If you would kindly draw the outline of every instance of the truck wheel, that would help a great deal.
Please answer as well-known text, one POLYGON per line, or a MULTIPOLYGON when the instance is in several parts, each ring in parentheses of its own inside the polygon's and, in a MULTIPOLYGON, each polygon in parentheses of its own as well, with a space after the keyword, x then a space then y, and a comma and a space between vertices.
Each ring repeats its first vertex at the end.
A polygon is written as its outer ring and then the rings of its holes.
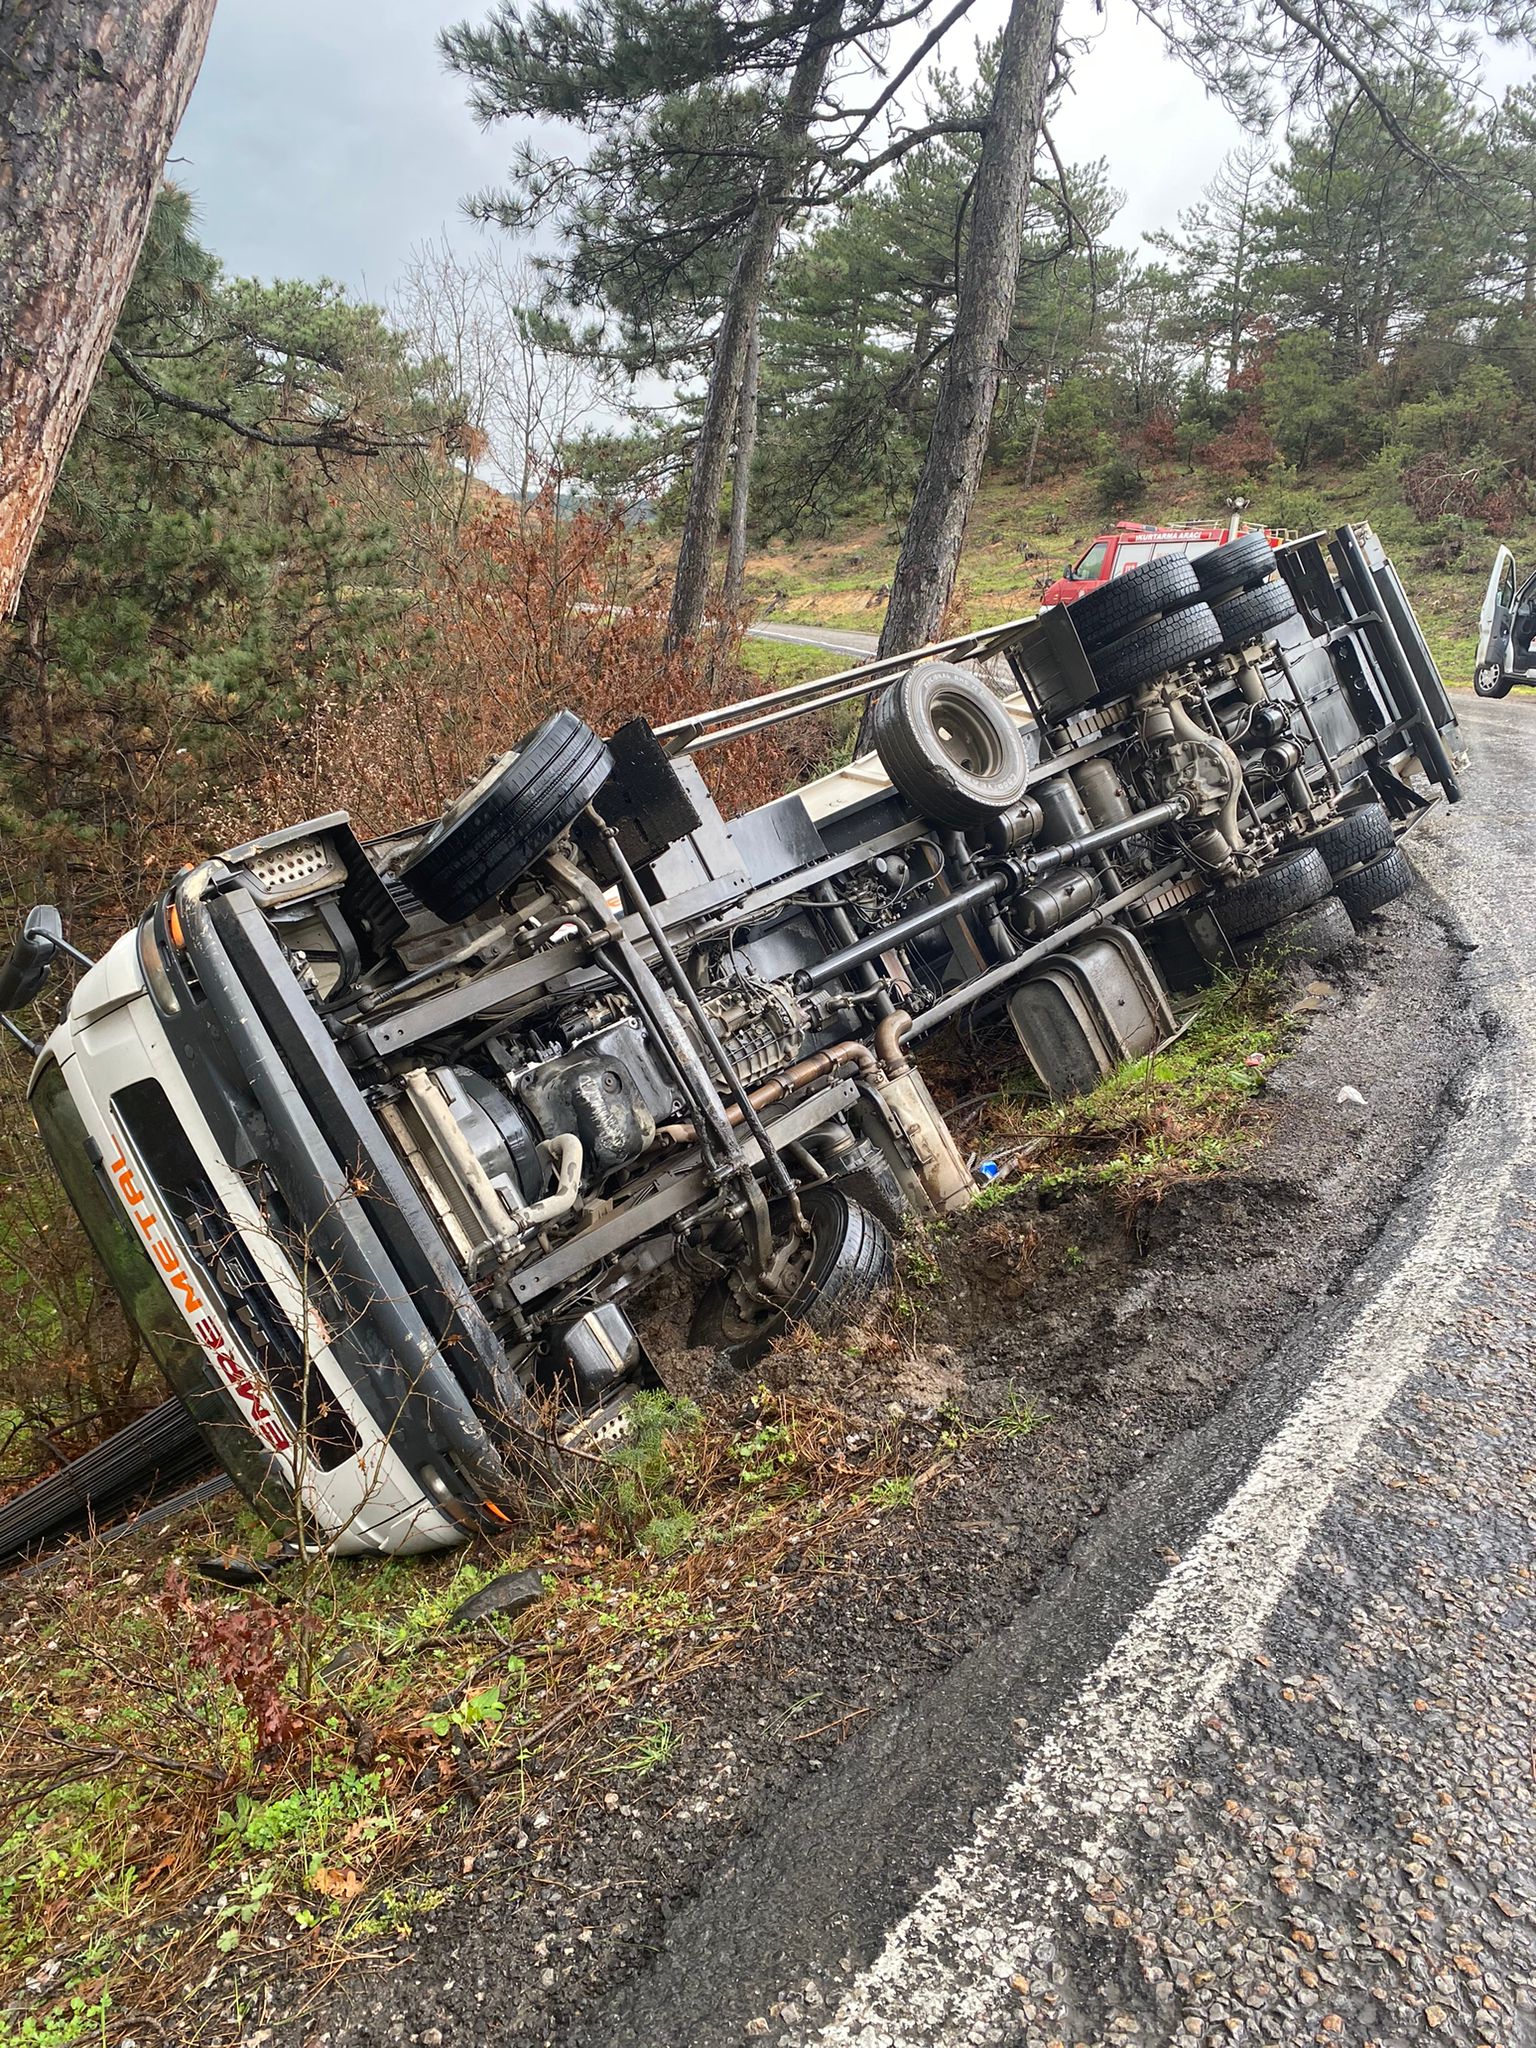
POLYGON ((1234 943, 1309 907, 1331 891, 1335 882, 1321 854, 1308 847, 1284 857, 1248 880, 1243 880, 1217 897, 1212 907, 1217 922, 1228 941, 1234 943))
POLYGON ((1094 671, 1105 690, 1128 690, 1161 674, 1222 651, 1224 643, 1221 626, 1209 607, 1198 603, 1140 627, 1093 658, 1094 671))
POLYGON ((1184 557, 1172 556, 1144 564, 1078 597, 1067 607, 1084 649, 1090 653, 1121 637, 1144 620, 1176 610, 1197 600, 1202 593, 1194 570, 1184 557))
POLYGON ((1486 699, 1502 699, 1509 694, 1513 682, 1494 664, 1486 664, 1476 671, 1473 684, 1474 694, 1486 699))
POLYGON ((1277 965, 1287 960, 1302 959, 1325 960, 1337 957, 1358 942, 1354 923, 1338 895, 1331 892, 1300 912, 1241 942, 1235 949, 1242 961, 1277 965))
MULTIPOLYGON (((831 1184, 816 1184, 801 1191, 801 1206, 811 1229, 802 1276, 781 1308, 740 1300, 727 1279, 714 1283, 700 1300, 689 1334, 692 1345, 716 1349, 731 1365, 746 1366, 761 1356, 788 1331, 800 1323, 814 1331, 826 1331, 853 1320, 869 1306, 890 1281, 895 1265, 890 1233, 871 1213, 831 1184)), ((775 1205, 776 1220, 784 1220, 779 1205, 775 1205)))
POLYGON ((1339 896, 1358 927, 1389 902, 1407 891, 1415 879, 1414 870, 1401 849, 1394 846, 1359 868, 1337 877, 1335 885, 1339 896))
POLYGON ((1229 650, 1243 648, 1263 638, 1268 632, 1296 615, 1296 606, 1287 587, 1281 582, 1271 581, 1228 597, 1214 606, 1215 616, 1223 632, 1223 646, 1229 650))
POLYGON ((471 789, 449 806, 401 872, 401 879, 428 909, 447 924, 471 917, 510 888, 580 814, 611 772, 612 760, 606 746, 576 714, 564 709, 545 721, 520 747, 501 757, 471 789))
POLYGON ((1306 844, 1320 853, 1333 873, 1338 874, 1366 863, 1379 854, 1390 850, 1395 842, 1388 813, 1380 803, 1370 802, 1349 811, 1308 838, 1306 844))
POLYGON ((877 696, 869 714, 873 741, 885 770, 901 794, 922 814, 945 826, 962 827, 986 821, 1019 802, 1026 792, 1031 763, 1022 733, 996 696, 969 673, 949 663, 932 662, 920 664, 877 696))
POLYGON ((1215 603, 1262 582, 1276 572, 1275 552, 1264 534, 1247 533, 1193 558, 1193 566, 1202 597, 1208 602, 1215 603))

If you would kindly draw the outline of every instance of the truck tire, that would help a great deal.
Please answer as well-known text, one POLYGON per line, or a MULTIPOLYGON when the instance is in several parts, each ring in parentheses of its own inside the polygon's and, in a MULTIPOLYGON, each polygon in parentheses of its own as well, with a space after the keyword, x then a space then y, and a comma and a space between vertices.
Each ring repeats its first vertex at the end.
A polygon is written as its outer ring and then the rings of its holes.
POLYGON ((1193 558, 1193 566, 1202 598, 1213 604, 1262 582, 1274 574, 1276 566, 1274 551, 1265 534, 1247 533, 1193 558))
POLYGON ((812 1233, 807 1268, 784 1306, 744 1312, 726 1280, 715 1282, 701 1299, 692 1322, 689 1341, 696 1346, 715 1349, 733 1366, 746 1366, 762 1356, 784 1334, 801 1323, 813 1331, 827 1331, 854 1320, 868 1308, 889 1283, 894 1270, 893 1240, 883 1223, 831 1183, 817 1183, 801 1191, 800 1200, 812 1233))
POLYGON ((1389 902, 1407 891, 1415 879, 1414 870, 1400 848, 1395 846, 1352 872, 1337 877, 1335 887, 1356 925, 1360 926, 1389 902))
POLYGON ((1512 687, 1512 679, 1504 675, 1496 664, 1486 664, 1476 670, 1473 683, 1474 694, 1485 699, 1501 699, 1507 697, 1512 687))
POLYGON ((1243 963, 1278 965, 1288 960, 1308 959, 1321 961, 1336 958, 1358 942, 1355 925, 1338 895, 1330 892, 1308 907, 1241 942, 1235 949, 1243 963))
POLYGON ((871 735, 883 766, 900 793, 922 814, 940 824, 958 828, 981 823, 1016 805, 1026 792, 1031 763, 1020 729, 991 690, 953 663, 921 663, 878 695, 870 712, 871 735))
POLYGON ((1270 581, 1228 597, 1212 607, 1223 634, 1223 646, 1230 651, 1243 648, 1261 639, 1270 631, 1296 615, 1296 606, 1288 589, 1282 582, 1270 581))
POLYGON ((1201 588, 1189 561, 1179 555, 1143 564, 1074 599, 1067 608, 1086 652, 1090 653, 1119 638, 1145 620, 1180 609, 1200 598, 1201 588))
POLYGON ((1163 673, 1217 653, 1224 648, 1223 632, 1215 614, 1205 604, 1195 603, 1182 610, 1143 625, 1093 658, 1094 672, 1105 690, 1126 691, 1163 673))
POLYGON ((1254 876, 1219 894, 1211 908, 1224 937, 1232 944, 1308 908, 1330 892, 1335 882, 1322 855, 1309 847, 1289 854, 1254 876))
POLYGON ((471 789, 451 804, 401 871, 401 879, 427 909, 448 924, 471 917, 509 889, 580 814, 610 774, 613 762, 606 746, 576 714, 562 709, 544 722, 520 747, 501 757, 471 789))
POLYGON ((1308 838, 1306 844, 1321 853, 1332 873, 1339 874, 1367 863, 1378 855, 1391 849, 1395 842, 1390 820, 1384 806, 1377 802, 1369 802, 1349 811, 1308 838))

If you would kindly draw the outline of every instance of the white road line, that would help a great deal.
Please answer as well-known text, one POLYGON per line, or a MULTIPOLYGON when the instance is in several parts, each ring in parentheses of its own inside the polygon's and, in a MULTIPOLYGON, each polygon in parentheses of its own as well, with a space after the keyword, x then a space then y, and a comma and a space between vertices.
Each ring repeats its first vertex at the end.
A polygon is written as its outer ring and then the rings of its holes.
POLYGON ((1120 1834, 1195 1726, 1258 1646, 1269 1615, 1294 1574, 1316 1523, 1368 1435, 1454 1314, 1462 1276, 1484 1259, 1494 1239, 1500 1202, 1517 1168, 1533 1160, 1533 1119, 1521 1082, 1531 1057, 1522 1026, 1530 992, 1522 986, 1509 1006, 1517 1039, 1487 1060, 1445 1149, 1424 1231, 1356 1316, 1305 1399, 1261 1455, 1247 1479, 1166 1579, 1034 1754, 1027 1767, 847 1991, 830 2024, 814 2038, 833 2048, 952 2048, 1018 2037, 1006 2017, 1018 1964, 1044 1937, 1075 1874, 1091 1871, 1102 1848, 1120 1834))

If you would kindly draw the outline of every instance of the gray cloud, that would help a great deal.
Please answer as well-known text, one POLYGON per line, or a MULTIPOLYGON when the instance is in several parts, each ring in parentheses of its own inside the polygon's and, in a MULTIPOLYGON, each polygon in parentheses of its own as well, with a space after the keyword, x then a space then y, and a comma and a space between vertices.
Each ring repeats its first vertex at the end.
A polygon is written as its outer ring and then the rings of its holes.
POLYGON ((461 81, 444 70, 434 42, 439 28, 481 10, 440 0, 219 0, 204 66, 174 148, 169 174, 196 194, 201 236, 236 275, 330 277, 378 299, 387 296, 411 247, 447 228, 456 241, 483 233, 458 211, 464 196, 501 178, 515 136, 509 126, 482 133, 468 113, 461 81))
MULTIPOLYGON (((444 69, 434 43, 440 27, 488 12, 489 0, 219 0, 207 58, 176 146, 170 173, 196 194, 203 237, 237 275, 330 277, 376 298, 387 298, 411 248, 444 230, 465 244, 481 233, 459 210, 465 195, 499 182, 519 131, 510 124, 482 132, 469 115, 462 82, 444 69)), ((1240 135, 1232 119, 1168 53, 1129 0, 1068 0, 1068 32, 1091 39, 1055 128, 1064 155, 1081 161, 1104 156, 1127 202, 1112 234, 1130 245, 1192 203, 1240 135)), ((1529 52, 1489 51, 1489 83, 1495 90, 1529 72, 1529 52)), ((1005 15, 1005 0, 979 0, 969 25, 976 36, 995 33, 1005 15)), ((968 37, 944 53, 960 69, 972 60, 968 37)))
MULTIPOLYGON (((171 174, 196 194, 202 236, 236 275, 330 277, 378 299, 387 297, 411 248, 446 228, 453 241, 466 242, 483 233, 459 211, 465 195, 499 181, 519 131, 508 124, 482 132, 469 115, 462 82, 444 69, 434 42, 440 27, 487 11, 487 0, 220 0, 204 67, 173 153, 171 174)), ((1112 0, 1107 20, 1088 0, 1073 0, 1068 25, 1097 41, 1077 68, 1075 90, 1057 123, 1059 144, 1074 158, 1106 157, 1128 204, 1115 233, 1124 240, 1167 221, 1195 196, 1237 136, 1234 126, 1123 0, 1112 0)), ((1002 22, 1003 0, 981 0, 973 20, 976 34, 990 33, 1002 22)), ((956 65, 970 61, 970 40, 948 54, 956 65)))

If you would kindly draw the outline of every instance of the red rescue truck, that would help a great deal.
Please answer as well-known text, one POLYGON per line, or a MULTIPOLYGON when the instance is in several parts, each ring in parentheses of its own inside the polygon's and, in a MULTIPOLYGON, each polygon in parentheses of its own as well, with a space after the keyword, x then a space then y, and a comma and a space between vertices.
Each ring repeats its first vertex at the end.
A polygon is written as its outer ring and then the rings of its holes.
POLYGON ((1046 588, 1041 601, 1042 608, 1068 603, 1102 583, 1150 561, 1174 555, 1193 557, 1207 552, 1233 536, 1236 523, 1224 520, 1218 523, 1161 526, 1126 520, 1093 538, 1077 561, 1066 565, 1062 574, 1046 588))

